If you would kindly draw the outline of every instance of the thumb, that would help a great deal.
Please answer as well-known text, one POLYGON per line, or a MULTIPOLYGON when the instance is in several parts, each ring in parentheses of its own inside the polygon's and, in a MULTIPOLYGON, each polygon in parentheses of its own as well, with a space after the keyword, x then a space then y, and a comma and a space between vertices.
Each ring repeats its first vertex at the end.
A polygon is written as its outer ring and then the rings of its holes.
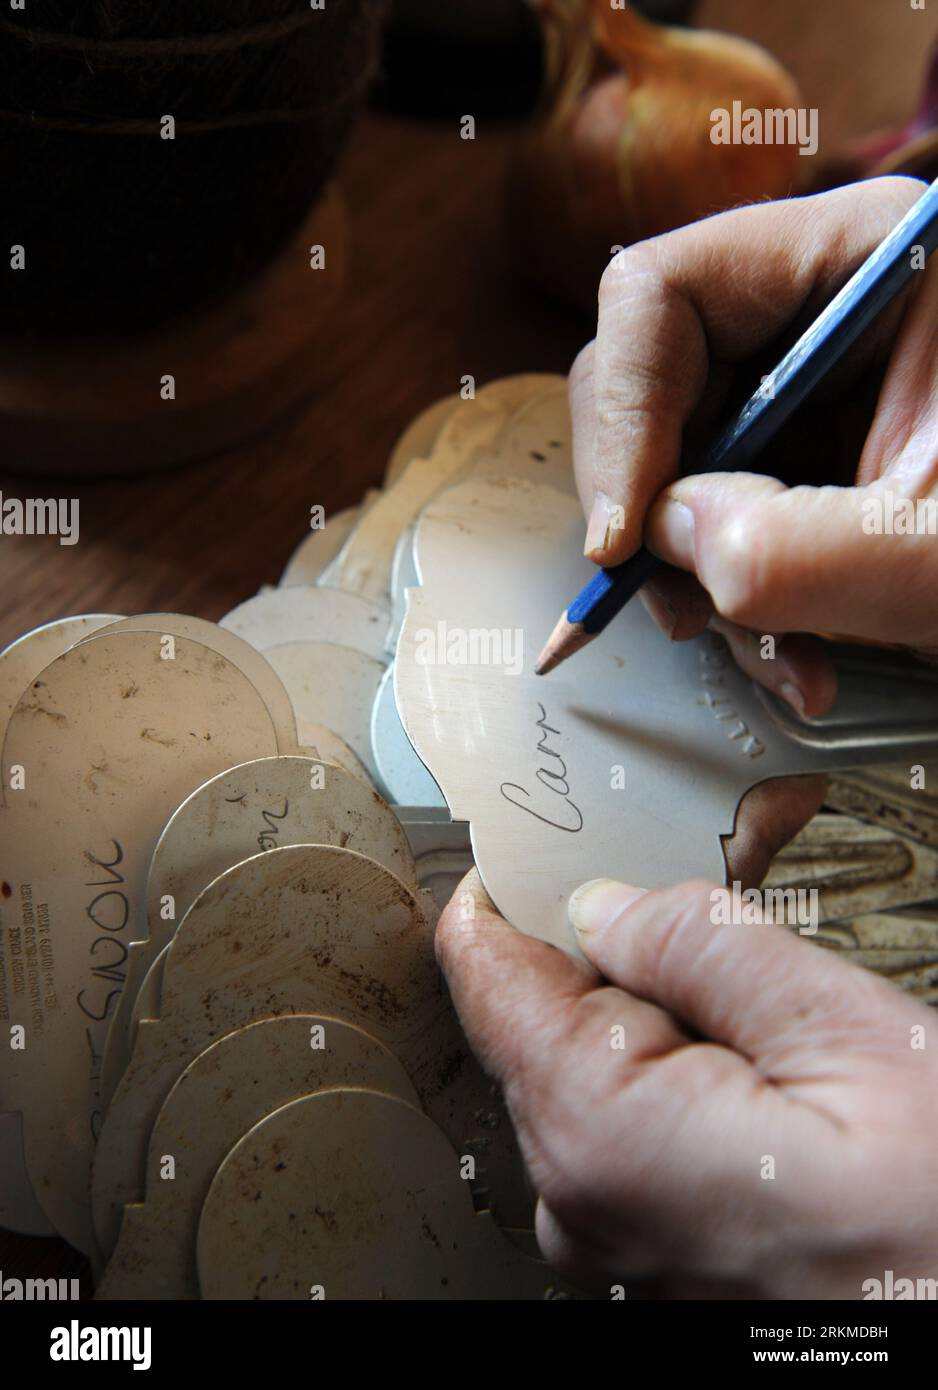
MULTIPOLYGON (((648 546, 670 563, 696 574, 723 618, 760 632, 823 631, 918 647, 934 645, 938 638, 938 617, 933 602, 938 570, 934 538, 925 526, 908 535, 901 521, 917 503, 893 493, 888 476, 863 488, 791 487, 757 474, 723 474, 686 476, 667 488, 652 507, 645 533, 648 546)), ((938 511, 938 503, 931 501, 919 505, 938 511)))
POLYGON ((705 882, 693 882, 650 893, 610 880, 595 880, 580 887, 571 898, 569 912, 583 953, 609 981, 634 996, 657 1005, 707 1039, 731 1047, 780 1080, 803 1077, 814 1067, 827 1073, 837 1050, 872 1047, 879 1022, 890 1033, 905 1022, 900 996, 882 980, 790 934, 784 927, 770 924, 738 925, 727 921, 727 912, 714 912, 715 894, 730 891, 705 882))

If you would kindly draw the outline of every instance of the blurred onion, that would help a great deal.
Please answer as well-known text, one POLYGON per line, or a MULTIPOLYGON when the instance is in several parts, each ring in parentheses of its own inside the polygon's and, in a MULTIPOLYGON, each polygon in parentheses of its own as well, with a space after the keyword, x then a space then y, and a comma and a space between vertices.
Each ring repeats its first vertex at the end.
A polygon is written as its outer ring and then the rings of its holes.
POLYGON ((729 35, 653 25, 629 9, 612 10, 608 0, 533 0, 545 27, 548 81, 547 108, 525 135, 510 177, 509 212, 519 266, 543 285, 592 309, 600 276, 614 246, 630 244, 740 203, 788 195, 795 182, 800 155, 796 144, 713 144, 711 112, 741 103, 742 109, 800 108, 802 100, 796 83, 761 47, 729 35))

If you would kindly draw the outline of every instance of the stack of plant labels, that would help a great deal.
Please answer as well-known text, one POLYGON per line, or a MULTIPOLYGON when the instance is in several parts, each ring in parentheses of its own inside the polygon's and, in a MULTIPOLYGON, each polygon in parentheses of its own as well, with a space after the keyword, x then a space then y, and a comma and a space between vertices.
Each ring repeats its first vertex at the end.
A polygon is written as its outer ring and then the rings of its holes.
MULTIPOLYGON (((571 886, 599 873, 658 883, 705 871, 723 878, 720 834, 731 830, 739 797, 755 780, 838 761, 783 736, 744 680, 708 641, 669 647, 633 605, 618 632, 539 685, 530 671, 539 646, 584 569, 564 381, 525 375, 432 406, 400 438, 381 490, 309 531, 279 581, 214 623, 172 614, 70 617, 28 634, 0 655, 3 805, 0 809, 0 1015, 10 1036, 0 1081, 0 1224, 28 1233, 58 1232, 93 1259, 100 1297, 530 1298, 557 1289, 534 1244, 532 1194, 503 1102, 470 1053, 433 958, 436 914, 474 859, 498 905, 517 926, 569 947, 564 908, 571 886)), ((906 868, 861 901, 868 916, 927 897, 935 851, 922 843, 906 868)), ((857 864, 877 863, 899 827, 854 840, 857 864)), ((857 897, 831 890, 824 904, 830 920, 857 920, 857 897)))
POLYGON ((562 380, 526 376, 432 408, 406 432, 389 463, 389 488, 311 532, 290 562, 281 584, 240 605, 218 624, 173 614, 70 617, 28 634, 0 655, 4 801, 0 833, 3 1010, 12 1044, 0 1078, 0 1223, 27 1233, 58 1232, 93 1259, 102 1297, 541 1297, 556 1285, 536 1254, 531 1193, 502 1100, 471 1056, 434 961, 432 935, 437 911, 472 861, 466 827, 452 822, 436 785, 404 737, 387 674, 412 574, 401 538, 438 488, 463 475, 536 400, 557 439, 557 476, 569 470, 569 432, 562 380))

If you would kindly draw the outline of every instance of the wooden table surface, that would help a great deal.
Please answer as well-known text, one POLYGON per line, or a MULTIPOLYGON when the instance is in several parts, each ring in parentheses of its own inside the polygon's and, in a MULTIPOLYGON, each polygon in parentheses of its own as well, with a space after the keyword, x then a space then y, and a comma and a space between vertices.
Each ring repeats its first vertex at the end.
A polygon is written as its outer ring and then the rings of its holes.
MULTIPOLYGON (((75 547, 60 547, 54 537, 0 537, 0 647, 40 623, 70 613, 178 610, 214 620, 265 583, 275 582, 290 552, 306 532, 310 506, 319 502, 328 514, 357 500, 365 488, 379 481, 395 436, 426 404, 457 389, 460 377, 469 372, 480 382, 518 371, 564 371, 592 329, 585 317, 522 288, 512 273, 501 238, 501 197, 515 128, 479 122, 475 142, 460 140, 456 122, 428 124, 368 115, 361 122, 342 161, 341 182, 351 213, 351 265, 338 340, 323 343, 318 392, 300 416, 247 447, 186 469, 139 478, 56 485, 0 473, 0 489, 6 496, 78 496, 81 504, 81 539, 75 547)), ((809 104, 819 106, 823 148, 832 149, 850 135, 905 117, 914 103, 928 48, 938 30, 938 4, 916 13, 905 0, 783 0, 772 6, 753 6, 750 0, 703 0, 700 19, 766 41, 800 78, 809 104)), ((59 1241, 27 1240, 0 1232, 0 1267, 6 1276, 65 1276, 80 1269, 83 1261, 59 1241)))

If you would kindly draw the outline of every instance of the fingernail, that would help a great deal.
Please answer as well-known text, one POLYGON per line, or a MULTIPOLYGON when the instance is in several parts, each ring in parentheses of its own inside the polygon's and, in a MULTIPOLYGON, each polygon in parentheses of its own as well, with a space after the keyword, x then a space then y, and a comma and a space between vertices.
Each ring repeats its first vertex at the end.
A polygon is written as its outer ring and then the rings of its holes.
POLYGON ((784 699, 804 718, 806 714, 806 704, 804 695, 798 687, 791 680, 781 683, 780 692, 784 699))
POLYGON ((568 918, 578 935, 587 935, 602 930, 618 917, 623 910, 647 891, 619 881, 607 879, 595 879, 582 884, 572 894, 568 903, 568 918))
POLYGON ((685 504, 668 498, 656 519, 655 535, 668 560, 686 568, 694 568, 696 563, 695 550, 695 518, 691 510, 685 504))
POLYGON ((584 550, 584 555, 589 556, 596 552, 605 550, 610 543, 613 533, 617 528, 615 524, 616 515, 618 510, 609 497, 602 493, 596 493, 588 524, 584 550))

